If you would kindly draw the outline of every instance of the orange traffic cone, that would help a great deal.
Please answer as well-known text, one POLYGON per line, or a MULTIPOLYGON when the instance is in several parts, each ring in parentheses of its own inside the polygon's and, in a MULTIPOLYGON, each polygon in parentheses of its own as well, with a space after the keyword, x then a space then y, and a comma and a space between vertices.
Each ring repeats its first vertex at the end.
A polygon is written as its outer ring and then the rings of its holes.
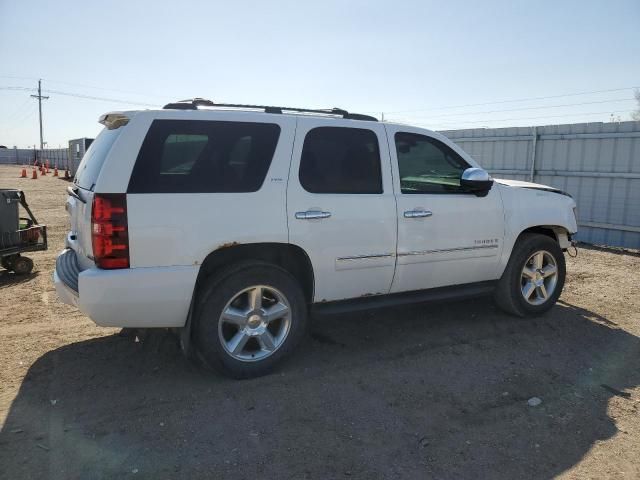
POLYGON ((37 171, 36 169, 33 169, 32 174, 32 179, 36 179, 38 178, 37 171))
POLYGON ((43 167, 41 170, 41 174, 42 176, 46 176, 46 169, 43 167))
POLYGON ((59 175, 58 169, 57 166, 54 170, 54 174, 53 175, 54 177, 58 177, 59 175))
POLYGON ((22 168, 21 174, 21 178, 27 178, 26 168, 22 168))
POLYGON ((70 177, 69 171, 67 170, 65 170, 64 178, 67 179, 71 178, 70 177))

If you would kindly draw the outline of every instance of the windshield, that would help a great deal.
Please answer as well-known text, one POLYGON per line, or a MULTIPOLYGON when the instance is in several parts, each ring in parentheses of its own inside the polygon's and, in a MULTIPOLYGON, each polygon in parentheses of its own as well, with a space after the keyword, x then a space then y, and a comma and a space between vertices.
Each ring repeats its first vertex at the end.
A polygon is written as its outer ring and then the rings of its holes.
POLYGON ((83 157, 78 168, 74 181, 75 184, 84 189, 93 190, 99 174, 109 151, 122 130, 122 128, 110 130, 105 128, 102 131, 91 145, 83 157))

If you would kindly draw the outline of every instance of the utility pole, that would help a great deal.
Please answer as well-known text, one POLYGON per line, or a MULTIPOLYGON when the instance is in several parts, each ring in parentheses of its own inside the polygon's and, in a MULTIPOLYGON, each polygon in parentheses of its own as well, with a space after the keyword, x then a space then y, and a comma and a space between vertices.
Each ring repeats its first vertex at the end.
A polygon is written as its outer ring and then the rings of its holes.
POLYGON ((39 116, 40 138, 40 150, 44 149, 43 134, 42 111, 42 99, 49 99, 49 96, 43 96, 41 90, 41 80, 38 80, 38 95, 31 95, 31 97, 38 99, 39 109, 39 116))

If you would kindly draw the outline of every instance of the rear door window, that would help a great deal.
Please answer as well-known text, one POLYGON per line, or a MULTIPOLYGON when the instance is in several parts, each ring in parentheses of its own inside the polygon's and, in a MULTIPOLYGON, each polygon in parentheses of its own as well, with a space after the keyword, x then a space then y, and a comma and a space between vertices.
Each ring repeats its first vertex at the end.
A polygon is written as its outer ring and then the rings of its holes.
POLYGON ((79 164, 74 181, 80 188, 88 190, 93 190, 99 174, 109 152, 115 141, 123 130, 122 128, 114 129, 110 130, 105 128, 92 143, 79 164))
POLYGON ((277 124, 191 120, 156 120, 152 124, 140 150, 129 184, 128 193, 205 193, 228 192, 253 192, 259 190, 265 178, 275 152, 281 128, 277 124))
POLYGON ((382 193, 382 182, 379 147, 377 135, 373 131, 366 129, 338 127, 317 127, 308 132, 304 141, 301 157, 299 175, 300 183, 306 191, 313 193, 378 194, 382 193))

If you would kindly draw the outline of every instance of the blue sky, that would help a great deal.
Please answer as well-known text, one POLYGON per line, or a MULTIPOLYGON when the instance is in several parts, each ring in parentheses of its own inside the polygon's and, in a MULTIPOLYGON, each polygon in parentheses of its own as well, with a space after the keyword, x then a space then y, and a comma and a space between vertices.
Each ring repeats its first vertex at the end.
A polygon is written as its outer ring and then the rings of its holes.
POLYGON ((640 87, 640 1, 400 1, 188 1, 22 1, 0 0, 0 144, 24 146, 38 143, 37 102, 29 97, 30 91, 14 89, 33 87, 41 77, 44 89, 71 94, 107 98, 114 101, 101 101, 54 93, 44 103, 45 140, 52 147, 66 144, 68 139, 98 134, 97 117, 107 110, 140 108, 127 102, 158 105, 174 100, 199 96, 222 102, 253 103, 322 108, 337 106, 358 112, 385 113, 385 118, 440 129, 609 121, 611 113, 627 121, 636 104, 631 87, 640 87))

